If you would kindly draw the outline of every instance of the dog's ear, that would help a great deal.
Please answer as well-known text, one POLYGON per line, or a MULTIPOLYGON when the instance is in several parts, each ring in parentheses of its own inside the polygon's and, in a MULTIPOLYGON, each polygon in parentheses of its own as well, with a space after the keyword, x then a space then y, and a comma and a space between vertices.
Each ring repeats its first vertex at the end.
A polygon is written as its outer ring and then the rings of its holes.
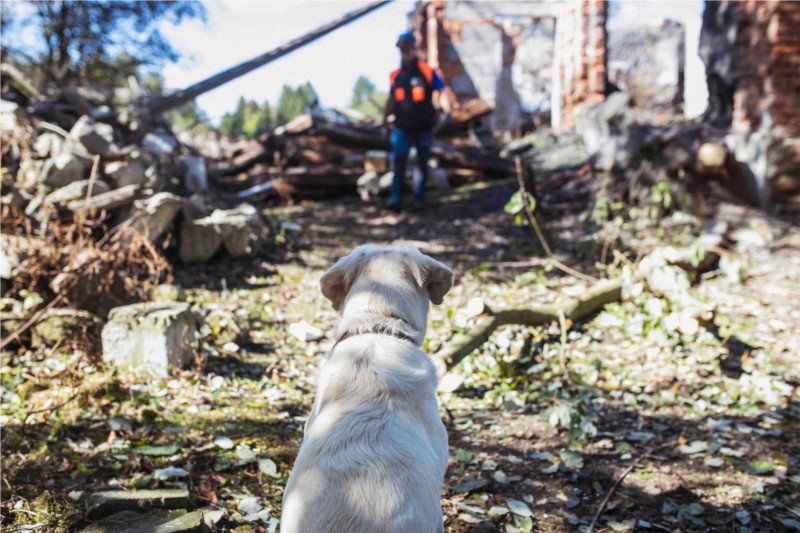
POLYGON ((339 259, 320 280, 321 291, 326 298, 330 300, 335 310, 339 311, 348 293, 362 261, 361 260, 365 254, 362 250, 357 249, 350 254, 339 259))
POLYGON ((341 267, 341 259, 321 278, 320 283, 321 291, 326 298, 331 301, 334 309, 338 311, 341 307, 345 297, 349 289, 346 277, 346 269, 341 267))
POLYGON ((425 255, 424 274, 425 285, 431 302, 436 305, 441 304, 446 293, 452 288, 454 281, 454 274, 452 270, 443 264, 425 255))

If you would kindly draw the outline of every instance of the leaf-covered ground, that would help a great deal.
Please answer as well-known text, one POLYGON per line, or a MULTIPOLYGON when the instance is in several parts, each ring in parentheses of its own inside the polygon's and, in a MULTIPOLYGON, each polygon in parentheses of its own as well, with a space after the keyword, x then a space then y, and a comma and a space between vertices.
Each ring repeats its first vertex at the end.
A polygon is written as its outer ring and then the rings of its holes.
MULTIPOLYGON (((729 221, 735 245, 724 252, 720 267, 693 280, 691 296, 715 309, 713 323, 682 321, 680 307, 631 281, 624 302, 609 305, 587 323, 502 328, 447 375, 439 399, 450 436, 450 464, 442 493, 447 531, 656 531, 800 531, 800 351, 800 232, 796 226, 745 209, 729 221)), ((504 182, 438 197, 427 211, 396 216, 351 199, 281 209, 271 214, 285 220, 282 254, 177 270, 176 281, 206 320, 199 369, 161 380, 116 375, 93 354, 58 345, 3 353, 2 530, 77 530, 86 525, 83 502, 89 492, 106 487, 189 487, 217 531, 274 531, 278 526, 283 488, 302 437, 302 425, 313 401, 317 360, 332 346, 336 315, 318 291, 319 276, 340 256, 361 242, 408 241, 454 268, 458 282, 441 307, 432 308, 426 348, 433 353, 475 323, 475 298, 494 310, 554 301, 560 295, 577 295, 591 283, 546 266, 531 227, 516 224, 502 209, 516 185, 504 182), (320 341, 302 342, 288 330, 303 321, 325 333, 320 341)), ((630 213, 592 218, 545 212, 551 245, 564 263, 596 278, 622 276, 638 256, 663 243, 689 244, 705 221, 680 212, 658 222, 630 213)))

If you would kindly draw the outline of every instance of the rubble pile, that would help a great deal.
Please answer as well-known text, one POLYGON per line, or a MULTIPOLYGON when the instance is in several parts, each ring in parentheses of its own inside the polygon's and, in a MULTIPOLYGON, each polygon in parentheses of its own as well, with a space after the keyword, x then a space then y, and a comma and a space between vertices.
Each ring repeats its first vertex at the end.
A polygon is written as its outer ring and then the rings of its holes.
POLYGON ((660 202, 662 209, 652 215, 659 219, 664 213, 663 202, 681 199, 700 207, 711 197, 756 205, 758 196, 755 184, 746 166, 736 159, 724 142, 724 132, 701 122, 646 114, 633 107, 630 96, 622 91, 610 94, 604 102, 585 107, 572 130, 557 134, 545 129, 509 144, 504 150, 521 156, 542 210, 562 214, 568 213, 589 215, 598 200, 611 203, 624 202, 627 207, 646 208, 660 202))
MULTIPOLYGON (((250 142, 226 159, 210 162, 208 173, 210 180, 224 192, 232 193, 239 199, 275 194, 304 199, 318 199, 358 193, 365 199, 370 199, 387 190, 391 179, 389 128, 382 122, 369 120, 351 110, 347 112, 317 108, 250 142)), ((481 100, 476 99, 463 104, 439 124, 430 162, 432 186, 445 187, 496 177, 503 177, 513 174, 514 167, 511 161, 497 155, 494 150, 481 144, 471 132, 476 123, 491 113, 493 109, 481 100)))

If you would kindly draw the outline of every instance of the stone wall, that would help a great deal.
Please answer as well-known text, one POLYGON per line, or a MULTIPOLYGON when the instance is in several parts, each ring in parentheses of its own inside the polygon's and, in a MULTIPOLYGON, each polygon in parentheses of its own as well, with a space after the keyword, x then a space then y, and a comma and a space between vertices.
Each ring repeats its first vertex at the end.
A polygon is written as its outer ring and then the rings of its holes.
POLYGON ((608 51, 609 79, 613 85, 629 94, 634 106, 660 113, 674 114, 683 112, 685 63, 685 31, 682 24, 667 19, 661 26, 609 27, 608 51))
POLYGON ((551 108, 551 87, 553 75, 553 56, 556 18, 559 8, 559 4, 539 2, 504 2, 446 1, 440 0, 426 3, 420 10, 420 17, 416 25, 418 33, 422 36, 422 51, 428 62, 440 69, 458 100, 463 101, 479 97, 495 108, 490 125, 493 130, 517 132, 532 121, 549 123, 551 108))

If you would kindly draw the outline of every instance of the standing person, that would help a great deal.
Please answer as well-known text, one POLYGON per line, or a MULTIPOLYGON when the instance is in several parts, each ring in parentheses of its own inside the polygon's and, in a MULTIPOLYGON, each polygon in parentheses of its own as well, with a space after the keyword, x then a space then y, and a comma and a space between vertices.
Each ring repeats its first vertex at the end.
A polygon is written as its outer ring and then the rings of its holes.
POLYGON ((398 212, 402 209, 402 196, 409 153, 412 146, 416 147, 418 164, 423 178, 414 183, 413 196, 419 203, 424 205, 424 191, 428 175, 428 160, 430 156, 433 139, 433 129, 437 122, 437 113, 433 103, 434 92, 438 92, 440 106, 445 114, 450 114, 451 104, 444 89, 445 85, 439 73, 431 66, 417 57, 415 37, 413 33, 407 32, 399 36, 396 44, 401 54, 401 67, 393 72, 390 77, 391 87, 385 113, 386 120, 393 113, 395 117, 394 128, 391 137, 393 160, 393 179, 389 199, 385 207, 398 212))

